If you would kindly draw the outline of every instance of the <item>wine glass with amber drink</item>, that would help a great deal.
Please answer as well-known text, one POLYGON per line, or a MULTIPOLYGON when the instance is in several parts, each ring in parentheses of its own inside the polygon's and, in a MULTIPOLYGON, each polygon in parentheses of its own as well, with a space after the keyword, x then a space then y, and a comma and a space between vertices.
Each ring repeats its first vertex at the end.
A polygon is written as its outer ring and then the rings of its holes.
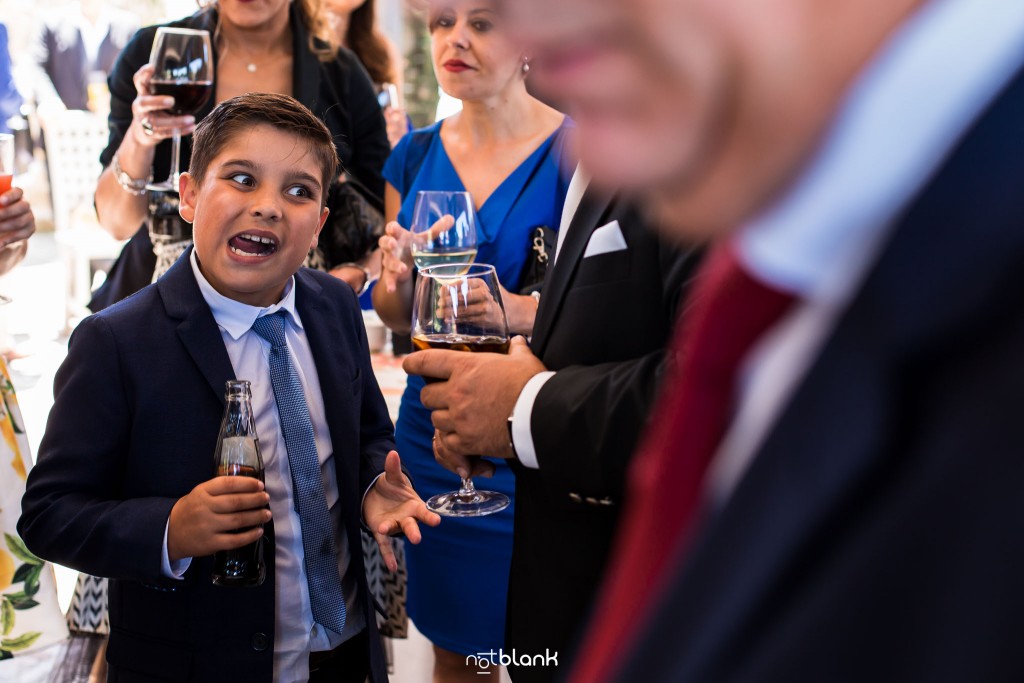
MULTIPOLYGON (((155 69, 149 84, 151 94, 174 97, 174 103, 167 113, 174 116, 183 116, 196 113, 206 104, 213 92, 213 63, 209 31, 162 27, 157 29, 150 57, 150 63, 155 69)), ((165 181, 150 185, 148 189, 159 191, 177 191, 179 174, 181 133, 179 129, 174 129, 172 140, 171 165, 169 176, 165 181)))
MULTIPOLYGON (((442 349, 481 353, 507 353, 510 341, 506 316, 501 297, 499 283, 494 267, 487 264, 453 263, 428 267, 419 271, 413 303, 412 340, 415 349, 442 349)), ((426 502, 427 507, 440 515, 460 517, 480 516, 498 512, 509 505, 509 498, 500 492, 477 490, 470 477, 464 477, 460 489, 434 496, 426 502)))

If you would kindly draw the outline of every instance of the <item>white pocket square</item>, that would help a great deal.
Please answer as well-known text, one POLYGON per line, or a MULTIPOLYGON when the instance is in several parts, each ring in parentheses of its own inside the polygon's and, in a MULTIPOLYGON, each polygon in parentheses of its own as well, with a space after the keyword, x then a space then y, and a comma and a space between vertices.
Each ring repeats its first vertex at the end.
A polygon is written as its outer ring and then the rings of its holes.
POLYGON ((588 243, 584 254, 584 258, 626 249, 627 245, 625 241, 618 221, 615 220, 595 230, 592 234, 588 243))

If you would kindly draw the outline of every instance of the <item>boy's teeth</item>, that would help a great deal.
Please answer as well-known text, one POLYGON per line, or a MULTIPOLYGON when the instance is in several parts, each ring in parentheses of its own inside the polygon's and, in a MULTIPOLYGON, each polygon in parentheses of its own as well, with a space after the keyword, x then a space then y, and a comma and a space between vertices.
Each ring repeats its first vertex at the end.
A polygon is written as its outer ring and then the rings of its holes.
POLYGON ((248 234, 243 234, 239 236, 250 241, 260 242, 264 244, 273 244, 274 240, 271 238, 248 234))

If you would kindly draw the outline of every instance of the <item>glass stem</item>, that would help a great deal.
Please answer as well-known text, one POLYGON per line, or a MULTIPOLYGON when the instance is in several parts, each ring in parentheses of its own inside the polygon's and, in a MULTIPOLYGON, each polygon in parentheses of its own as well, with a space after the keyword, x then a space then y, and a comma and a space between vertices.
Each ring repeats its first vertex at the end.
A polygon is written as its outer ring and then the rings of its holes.
POLYGON ((172 140, 171 165, 170 172, 168 179, 172 185, 173 192, 178 192, 180 171, 179 168, 180 152, 181 134, 179 129, 174 129, 172 140))
POLYGON ((459 497, 472 497, 476 496, 476 492, 475 487, 471 478, 461 478, 461 486, 459 492, 459 497))

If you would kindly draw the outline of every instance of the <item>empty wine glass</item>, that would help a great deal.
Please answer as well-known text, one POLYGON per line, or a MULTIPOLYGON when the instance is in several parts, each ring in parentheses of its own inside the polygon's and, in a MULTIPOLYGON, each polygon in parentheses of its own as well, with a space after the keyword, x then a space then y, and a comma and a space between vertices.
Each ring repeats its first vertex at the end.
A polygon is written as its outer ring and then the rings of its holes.
POLYGON ((420 191, 417 195, 410 228, 411 234, 411 250, 415 264, 421 270, 433 265, 452 263, 469 263, 475 259, 477 251, 476 216, 471 196, 468 192, 442 191, 420 191))
MULTIPOLYGON (((414 295, 412 341, 417 349, 445 349, 458 351, 507 353, 510 341, 497 275, 493 266, 486 264, 456 263, 431 266, 420 270, 414 295)), ((487 515, 500 511, 509 505, 509 498, 500 492, 476 490, 470 477, 465 477, 459 490, 439 494, 426 501, 427 507, 441 515, 462 517, 487 515)))
MULTIPOLYGON (((160 27, 156 33, 149 62, 155 69, 149 85, 152 95, 173 96, 174 104, 167 112, 174 116, 193 115, 202 108, 213 93, 213 63, 209 31, 200 30, 160 27)), ((174 129, 172 140, 171 165, 169 176, 165 181, 149 185, 147 189, 161 191, 177 191, 180 163, 180 150, 181 134, 179 129, 174 129)))

